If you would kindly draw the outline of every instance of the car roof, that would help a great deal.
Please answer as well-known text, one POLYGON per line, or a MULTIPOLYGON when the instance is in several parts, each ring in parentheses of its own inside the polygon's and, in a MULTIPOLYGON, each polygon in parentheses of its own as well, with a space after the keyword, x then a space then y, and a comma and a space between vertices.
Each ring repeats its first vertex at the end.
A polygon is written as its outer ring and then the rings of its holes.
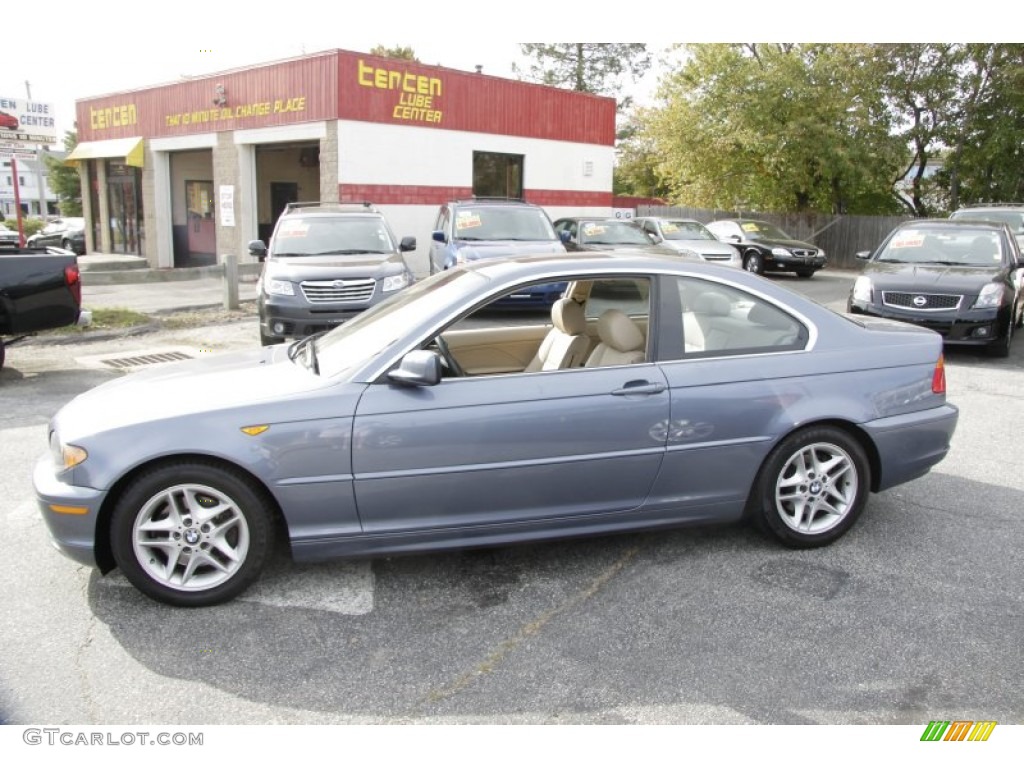
POLYGON ((960 218, 956 219, 942 218, 930 218, 928 219, 917 219, 909 220, 898 225, 897 229, 909 228, 952 229, 973 229, 984 228, 1002 231, 1008 227, 1004 222, 995 222, 978 219, 960 218))
POLYGON ((500 206, 511 206, 537 208, 540 207, 521 199, 511 198, 494 198, 483 197, 477 198, 458 199, 450 201, 449 205, 455 206, 466 205, 478 206, 482 205, 487 206, 493 205, 500 206))

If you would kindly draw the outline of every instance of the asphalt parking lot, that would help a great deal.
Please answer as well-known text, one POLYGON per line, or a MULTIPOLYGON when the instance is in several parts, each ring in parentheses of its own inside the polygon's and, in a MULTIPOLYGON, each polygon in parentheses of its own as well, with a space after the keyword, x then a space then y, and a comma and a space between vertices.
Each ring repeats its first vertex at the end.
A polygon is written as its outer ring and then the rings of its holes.
MULTIPOLYGON (((787 551, 745 527, 703 528, 433 555, 296 567, 282 551, 267 575, 245 598, 213 609, 176 610, 147 600, 116 575, 101 577, 51 550, 31 493, 31 466, 46 449, 46 421, 72 395, 120 374, 105 362, 143 352, 175 350, 194 356, 258 344, 255 318, 240 321, 77 343, 31 343, 12 347, 0 376, 0 572, 4 595, 0 612, 0 719, 9 723, 176 724, 351 723, 923 724, 939 718, 1019 723, 1024 717, 1024 663, 1019 649, 1024 613, 1020 575, 1024 542, 1020 514, 1024 493, 1018 453, 1024 413, 1019 403, 1024 365, 1024 341, 1003 361, 957 350, 947 353, 948 398, 962 409, 952 453, 926 477, 873 497, 865 514, 848 536, 824 550, 787 551)), ((834 308, 843 306, 852 275, 824 271, 811 280, 776 278, 834 308)))

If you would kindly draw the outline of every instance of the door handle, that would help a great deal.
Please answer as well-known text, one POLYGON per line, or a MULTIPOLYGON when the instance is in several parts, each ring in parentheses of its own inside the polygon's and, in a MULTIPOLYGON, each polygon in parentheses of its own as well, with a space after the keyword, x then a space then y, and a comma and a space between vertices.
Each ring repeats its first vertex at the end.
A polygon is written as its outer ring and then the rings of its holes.
POLYGON ((614 390, 610 393, 614 396, 649 395, 658 394, 666 390, 666 385, 659 383, 654 383, 644 380, 640 380, 626 383, 623 387, 614 390))

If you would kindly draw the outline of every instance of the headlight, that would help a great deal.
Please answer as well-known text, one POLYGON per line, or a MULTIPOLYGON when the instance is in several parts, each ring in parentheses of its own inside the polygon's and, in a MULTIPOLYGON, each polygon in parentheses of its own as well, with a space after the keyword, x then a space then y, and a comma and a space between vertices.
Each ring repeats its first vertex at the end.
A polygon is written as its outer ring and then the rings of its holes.
POLYGON ((792 255, 788 249, 779 247, 776 247, 771 250, 772 255, 777 256, 788 257, 792 255))
POLYGON ((409 277, 408 273, 402 273, 402 274, 386 277, 382 280, 382 292, 391 292, 406 287, 409 283, 409 277))
POLYGON ((818 257, 819 255, 822 259, 826 258, 826 253, 823 249, 819 249, 818 252, 818 257))
POLYGON ((52 432, 50 436, 50 450, 56 467, 58 471, 69 469, 80 464, 85 461, 88 456, 87 451, 80 447, 68 444, 62 444, 56 432, 52 432))
POLYGON ((1002 304, 1003 294, 1003 287, 997 283, 988 283, 981 291, 978 297, 974 303, 974 308, 987 308, 998 307, 1002 304))
POLYGON ((264 281, 264 289, 268 295, 276 295, 291 296, 295 295, 293 283, 287 281, 270 279, 264 281))
POLYGON ((873 289, 871 279, 866 276, 859 276, 855 282, 852 293, 852 300, 870 304, 872 301, 872 293, 873 289))

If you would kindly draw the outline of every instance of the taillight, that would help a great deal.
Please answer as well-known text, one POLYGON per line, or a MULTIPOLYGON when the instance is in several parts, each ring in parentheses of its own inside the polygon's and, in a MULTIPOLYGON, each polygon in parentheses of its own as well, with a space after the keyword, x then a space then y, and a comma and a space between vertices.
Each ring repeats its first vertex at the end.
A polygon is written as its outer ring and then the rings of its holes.
POLYGON ((932 393, 939 394, 945 395, 946 391, 946 383, 944 367, 944 357, 941 353, 934 368, 932 383, 932 393))
POLYGON ((64 268, 64 275, 65 281, 75 301, 76 305, 81 306, 81 284, 79 267, 75 264, 69 265, 64 268))

